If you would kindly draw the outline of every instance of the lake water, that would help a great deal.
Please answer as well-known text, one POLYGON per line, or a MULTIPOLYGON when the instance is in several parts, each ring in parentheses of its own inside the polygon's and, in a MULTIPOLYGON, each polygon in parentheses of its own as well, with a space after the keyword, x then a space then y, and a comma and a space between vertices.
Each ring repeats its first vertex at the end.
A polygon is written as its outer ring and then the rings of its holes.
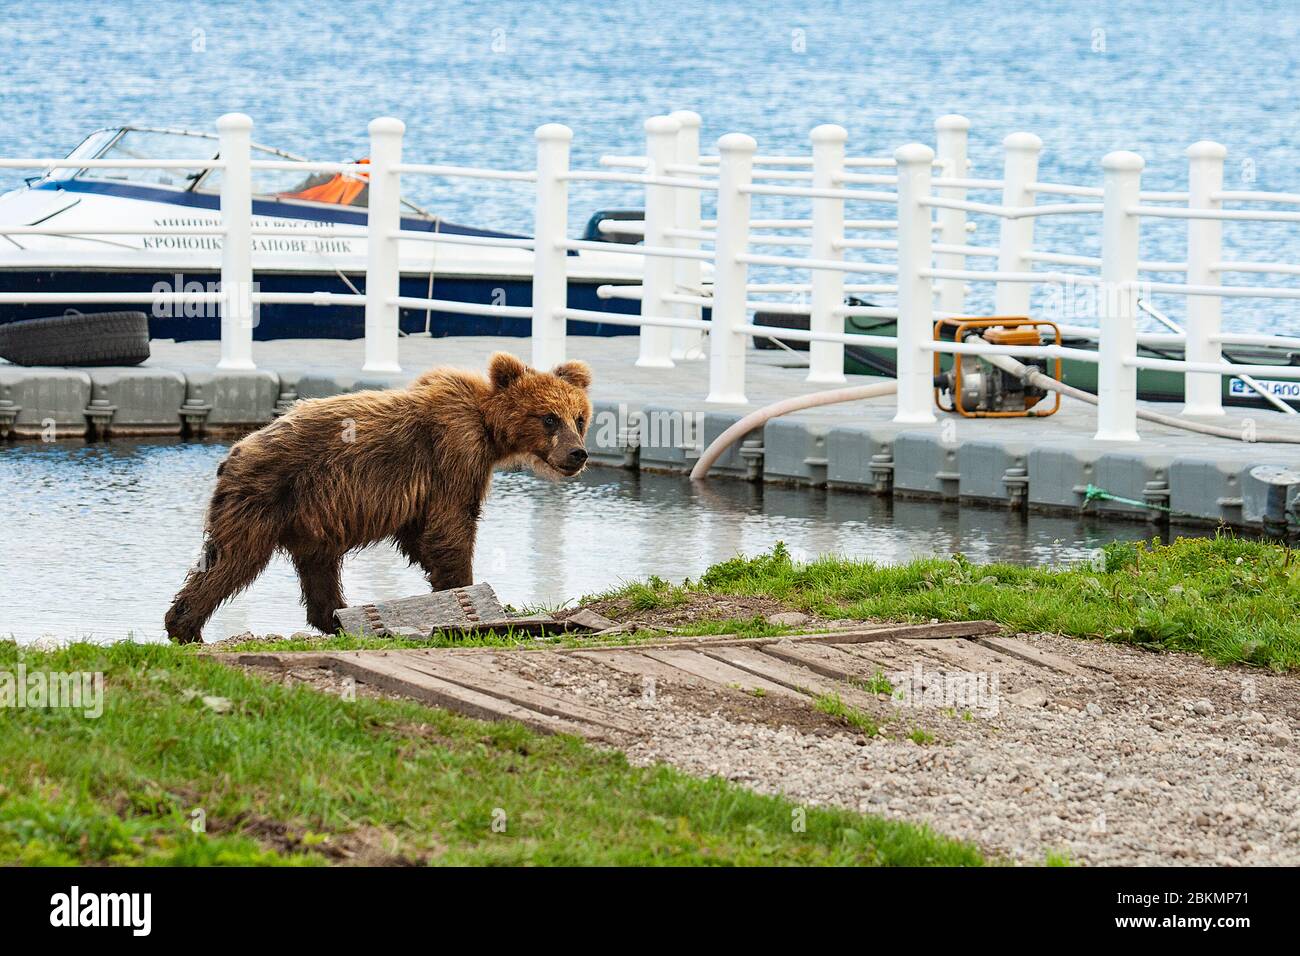
MULTIPOLYGON (((557 604, 653 574, 678 582, 738 553, 757 554, 783 540, 798 559, 830 552, 887 562, 962 552, 974 561, 1055 564, 1083 560, 1106 541, 1149 536, 1145 524, 1034 516, 1025 519, 997 510, 900 501, 891 503, 860 494, 762 486, 721 479, 696 488, 683 477, 594 468, 572 482, 550 483, 521 472, 498 475, 480 527, 474 574, 516 607, 557 604)), ((0 448, 0 635, 29 640, 43 636, 160 639, 162 617, 199 549, 204 510, 226 443, 173 441, 24 443, 0 448)), ((289 633, 306 628, 295 576, 287 560, 278 556, 254 586, 221 608, 204 633, 209 641, 245 631, 289 633)), ((427 591, 427 583, 386 544, 354 555, 344 563, 345 592, 354 603, 395 598, 427 591)))
MULTIPOLYGON (((641 152, 643 119, 655 113, 690 107, 703 114, 705 143, 733 129, 754 134, 764 152, 805 152, 810 128, 827 121, 848 127, 852 152, 880 154, 910 140, 933 142, 933 118, 954 111, 970 117, 975 176, 1000 176, 1000 141, 1007 133, 1026 129, 1043 137, 1042 180, 1098 183, 1100 158, 1111 149, 1133 149, 1145 156, 1149 189, 1183 189, 1186 145, 1210 137, 1229 146, 1228 187, 1300 191, 1295 94, 1300 85, 1300 4, 1287 0, 1246 4, 1184 0, 1018 4, 936 0, 927 3, 721 0, 668 4, 651 0, 497 2, 374 0, 329 4, 303 0, 157 2, 153 0, 31 0, 0 5, 0 82, 6 108, 0 130, 0 156, 62 154, 93 128, 129 122, 207 128, 223 112, 242 109, 255 119, 257 140, 329 160, 363 155, 369 118, 389 113, 407 122, 406 155, 417 161, 527 168, 533 164, 533 129, 554 120, 574 127, 574 165, 592 169, 601 152, 641 152)), ((411 195, 447 216, 476 224, 531 230, 531 197, 528 185, 408 179, 411 195)), ((1229 225, 1226 255, 1267 261, 1300 261, 1295 226, 1229 225)), ((1229 328, 1297 332, 1294 304, 1230 300, 1224 305, 1229 328)), ((1039 248, 1096 254, 1097 225, 1088 216, 1039 222, 1039 248)), ((641 206, 635 188, 573 186, 574 223, 599 206, 641 206)), ((1184 223, 1144 223, 1144 257, 1182 259, 1184 223)), ((1183 300, 1157 295, 1154 303, 1178 318, 1183 300)), ((972 241, 994 243, 994 226, 985 221, 972 241)), ((18 183, 19 173, 6 171, 0 182, 18 183)))

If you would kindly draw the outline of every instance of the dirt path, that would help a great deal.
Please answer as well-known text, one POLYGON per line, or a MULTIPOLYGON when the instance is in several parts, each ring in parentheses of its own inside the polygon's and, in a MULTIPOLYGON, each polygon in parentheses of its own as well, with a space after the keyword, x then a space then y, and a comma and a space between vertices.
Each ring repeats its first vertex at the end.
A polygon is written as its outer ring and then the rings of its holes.
MULTIPOLYGON (((730 685, 697 678, 667 663, 651 675, 618 665, 617 654, 491 651, 476 658, 509 680, 606 715, 602 736, 638 764, 668 763, 695 774, 716 775, 800 802, 837 805, 892 818, 920 821, 1017 862, 1042 862, 1049 851, 1084 864, 1300 864, 1300 754, 1295 737, 1300 721, 1300 680, 1267 672, 1213 666, 1196 657, 1041 635, 1016 635, 1013 655, 964 641, 921 640, 798 651, 817 665, 816 653, 860 660, 847 683, 818 674, 820 690, 835 690, 856 712, 857 727, 812 706, 814 698, 758 676, 730 685), (1025 649, 1055 654, 1056 668, 1039 666, 1024 657, 1025 649), (939 701, 944 681, 965 699, 939 701), (978 697, 968 677, 978 670, 985 682, 978 697), (881 692, 877 675, 887 675, 894 692, 881 692), (966 674, 966 684, 951 685, 953 674, 966 674)), ((339 675, 308 666, 287 670, 282 678, 332 685, 339 675)))

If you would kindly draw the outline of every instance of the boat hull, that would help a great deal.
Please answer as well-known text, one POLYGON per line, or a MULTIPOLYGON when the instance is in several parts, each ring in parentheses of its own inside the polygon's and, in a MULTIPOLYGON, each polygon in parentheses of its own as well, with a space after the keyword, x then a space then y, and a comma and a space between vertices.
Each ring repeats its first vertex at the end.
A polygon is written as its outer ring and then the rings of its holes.
MULTIPOLYGON (((68 310, 90 312, 137 308, 149 314, 150 338, 183 341, 220 340, 220 312, 217 304, 137 305, 41 302, 0 305, 0 323, 61 314, 68 310)), ((170 290, 177 288, 177 274, 156 271, 81 270, 0 270, 0 293, 138 293, 161 285, 170 290)), ((358 305, 266 304, 259 304, 252 337, 260 341, 288 338, 358 339, 364 336, 364 308, 358 305)), ((432 281, 427 274, 402 276, 401 295, 486 305, 531 306, 531 280, 525 277, 485 276, 438 276, 432 281)), ((402 308, 398 325, 404 334, 428 333, 434 336, 530 336, 530 319, 467 314, 402 308)), ((351 293, 365 290, 365 273, 341 275, 316 272, 258 274, 258 291, 272 293, 351 293)), ((638 301, 597 298, 597 282, 569 281, 568 304, 571 308, 637 315, 638 301)), ((573 335, 600 336, 636 334, 636 327, 572 320, 567 329, 573 335)), ((182 276, 185 287, 198 282, 205 291, 219 288, 219 272, 187 268, 182 276)))

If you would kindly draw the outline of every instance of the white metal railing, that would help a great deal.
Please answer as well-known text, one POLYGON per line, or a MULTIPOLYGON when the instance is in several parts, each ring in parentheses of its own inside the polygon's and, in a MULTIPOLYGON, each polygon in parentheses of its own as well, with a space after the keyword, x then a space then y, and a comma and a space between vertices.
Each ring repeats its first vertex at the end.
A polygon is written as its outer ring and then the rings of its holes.
POLYGON ((809 382, 842 382, 846 344, 895 348, 898 368, 896 422, 933 422, 931 371, 935 353, 1067 359, 1098 364, 1098 440, 1136 440, 1136 376, 1139 368, 1184 372, 1187 415, 1222 415, 1222 376, 1235 376, 1258 389, 1257 376, 1300 380, 1300 367, 1224 361, 1223 346, 1300 348, 1300 337, 1223 333, 1220 308, 1224 298, 1300 299, 1300 286, 1224 286, 1223 273, 1300 276, 1300 264, 1225 260, 1221 235, 1224 222, 1300 222, 1300 210, 1223 207, 1227 203, 1300 206, 1300 194, 1223 189, 1224 146, 1203 141, 1188 148, 1188 191, 1142 191, 1142 158, 1129 152, 1110 153, 1101 162, 1102 186, 1039 182, 1039 138, 1024 132, 1005 137, 1002 178, 972 178, 967 154, 968 120, 957 115, 937 119, 936 148, 909 143, 889 157, 847 157, 847 131, 831 124, 812 130, 808 155, 758 155, 755 140, 737 132, 720 138, 716 155, 700 155, 700 116, 684 110, 646 121, 644 156, 602 156, 597 170, 570 169, 571 130, 555 123, 537 129, 535 169, 507 170, 402 161, 403 123, 386 117, 371 121, 369 163, 321 163, 252 159, 250 118, 231 113, 218 120, 219 160, 0 159, 0 168, 221 168, 220 225, 191 227, 2 228, 0 235, 221 235, 221 292, 2 293, 0 302, 117 303, 218 303, 221 307, 221 369, 253 369, 252 310, 260 303, 356 306, 365 310, 364 370, 399 372, 399 312, 416 309, 531 321, 533 364, 547 368, 565 360, 567 321, 590 321, 639 329, 638 365, 659 368, 708 357, 710 402, 744 403, 746 351, 755 336, 809 343, 809 382), (534 238, 485 237, 401 229, 400 196, 403 175, 529 183, 535 187, 534 238), (481 304, 401 294, 399 252, 401 241, 532 251, 532 304, 481 304), (965 314, 967 287, 975 282, 994 285, 994 314, 1031 317, 1033 288, 1047 283, 1091 289, 1096 297, 1097 326, 1061 324, 1064 334, 1097 342, 1097 350, 1049 345, 1005 347, 982 342, 935 341, 934 319, 965 314), (276 235, 367 238, 365 293, 253 291, 252 237, 276 235), (252 224, 252 172, 261 169, 340 173, 369 180, 367 224, 296 229, 252 224), (575 183, 617 184, 644 191, 644 219, 600 221, 601 234, 639 236, 638 245, 569 237, 569 186, 575 183), (570 308, 567 278, 573 252, 625 257, 642 271, 639 284, 602 284, 599 297, 640 302, 639 315, 570 308), (1034 248, 1037 219, 1091 216, 1101 237, 1101 256, 1034 248), (1143 260, 1137 253, 1143 218, 1187 222, 1186 262, 1143 260), (1144 301, 1151 295, 1180 295, 1187 301, 1185 326, 1177 326, 1144 301), (810 317, 806 331, 757 325, 749 316, 757 310, 810 317), (895 335, 845 332, 845 317, 896 318, 895 335), (997 245, 968 242, 976 216, 998 221, 997 245), (756 201, 808 207, 808 218, 753 214, 756 201), (751 268, 807 272, 807 281, 753 281, 751 268), (1138 347, 1185 346, 1182 360, 1138 356, 1138 347), (1138 332, 1139 308, 1158 316, 1169 332, 1138 332), (852 294, 895 296, 894 304, 845 305, 852 294), (1183 273, 1184 282, 1142 281, 1149 273, 1183 273), (997 202, 970 201, 969 192, 1000 192, 997 202), (970 268, 968 259, 997 260, 990 270, 970 268), (854 274, 887 277, 885 282, 845 281, 854 274), (852 252, 885 253, 885 261, 851 257, 852 252), (753 250, 773 247, 801 253, 787 256, 753 250), (705 198, 716 205, 713 219, 702 216, 705 198), (766 299, 767 295, 800 295, 804 301, 766 299))

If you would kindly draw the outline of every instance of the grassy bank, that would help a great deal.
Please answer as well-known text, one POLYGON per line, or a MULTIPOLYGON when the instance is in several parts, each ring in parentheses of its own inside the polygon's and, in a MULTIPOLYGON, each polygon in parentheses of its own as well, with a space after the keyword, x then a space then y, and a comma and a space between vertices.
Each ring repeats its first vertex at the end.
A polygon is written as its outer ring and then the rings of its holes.
POLYGON ((894 621, 991 619, 1014 629, 1123 641, 1154 648, 1193 651, 1219 663, 1244 663, 1285 671, 1300 670, 1300 557, 1288 547, 1221 536, 1213 539, 1180 539, 1167 546, 1129 542, 1110 544, 1095 563, 1057 570, 1006 565, 976 565, 959 556, 891 566, 826 557, 807 564, 796 564, 782 546, 754 558, 737 558, 710 568, 699 580, 681 586, 632 584, 602 598, 628 598, 641 608, 687 601, 694 592, 733 595, 759 595, 779 599, 797 608, 835 618, 876 618, 894 621))
MULTIPOLYGON (((1177 540, 1170 545, 1120 541, 1102 549, 1096 561, 1065 568, 975 564, 958 555, 945 559, 924 559, 893 566, 827 556, 806 564, 795 563, 783 545, 757 557, 739 557, 711 567, 699 580, 676 586, 654 577, 583 599, 614 618, 636 615, 650 620, 699 601, 700 597, 756 596, 829 618, 900 621, 992 619, 1012 629, 1127 642, 1153 649, 1174 649, 1198 653, 1218 663, 1242 663, 1287 672, 1300 668, 1300 556, 1288 547, 1226 536, 1177 540)), ((336 635, 289 640, 251 639, 230 647, 245 650, 329 650, 440 646, 536 644, 529 635, 488 635, 468 638, 446 633, 425 641, 336 635)), ((795 632, 796 628, 771 624, 761 615, 700 617, 673 624, 676 635, 739 634, 745 636, 771 636, 795 632)), ((656 639, 653 622, 648 629, 614 639, 617 644, 656 639)), ((582 643, 590 638, 566 636, 556 643, 582 643)))
POLYGON ((0 671, 100 671, 106 676, 105 709, 96 720, 70 709, 0 708, 0 864, 312 864, 333 862, 479 864, 980 864, 979 852, 919 828, 847 812, 807 808, 803 832, 792 828, 795 806, 721 781, 696 779, 667 768, 640 769, 572 739, 538 736, 517 725, 487 724, 411 703, 358 697, 350 702, 303 686, 287 689, 182 648, 155 645, 75 646, 49 653, 22 652, 12 643, 0 643, 0 671))
MULTIPOLYGON (((0 675, 17 671, 102 672, 107 683, 103 716, 91 719, 76 710, 0 707, 0 863, 157 863, 310 864, 345 862, 601 864, 979 864, 978 851, 912 826, 841 811, 808 809, 804 831, 791 827, 798 807, 718 780, 699 780, 666 768, 641 769, 572 739, 539 736, 516 725, 482 723, 412 703, 362 697, 349 701, 303 686, 286 688, 220 663, 203 651, 159 645, 73 646, 53 652, 25 651, 0 642, 0 675)), ((694 583, 637 582, 599 599, 632 612, 679 608, 716 596, 716 606, 791 606, 829 618, 920 620, 993 619, 1014 630, 1043 631, 1196 652, 1221 663, 1241 662, 1290 672, 1300 669, 1300 563, 1286 547, 1223 538, 1180 540, 1171 545, 1114 544, 1096 564, 1059 570, 973 564, 960 557, 889 566, 831 558, 796 564, 785 549, 717 564, 694 583)), ((676 628, 679 633, 778 633, 761 615, 705 619, 676 628)), ((336 636, 303 646, 394 646, 397 642, 336 636)), ((829 697, 816 705, 830 714, 845 709, 829 697)), ((505 635, 481 640, 506 645, 518 639, 505 635)))

